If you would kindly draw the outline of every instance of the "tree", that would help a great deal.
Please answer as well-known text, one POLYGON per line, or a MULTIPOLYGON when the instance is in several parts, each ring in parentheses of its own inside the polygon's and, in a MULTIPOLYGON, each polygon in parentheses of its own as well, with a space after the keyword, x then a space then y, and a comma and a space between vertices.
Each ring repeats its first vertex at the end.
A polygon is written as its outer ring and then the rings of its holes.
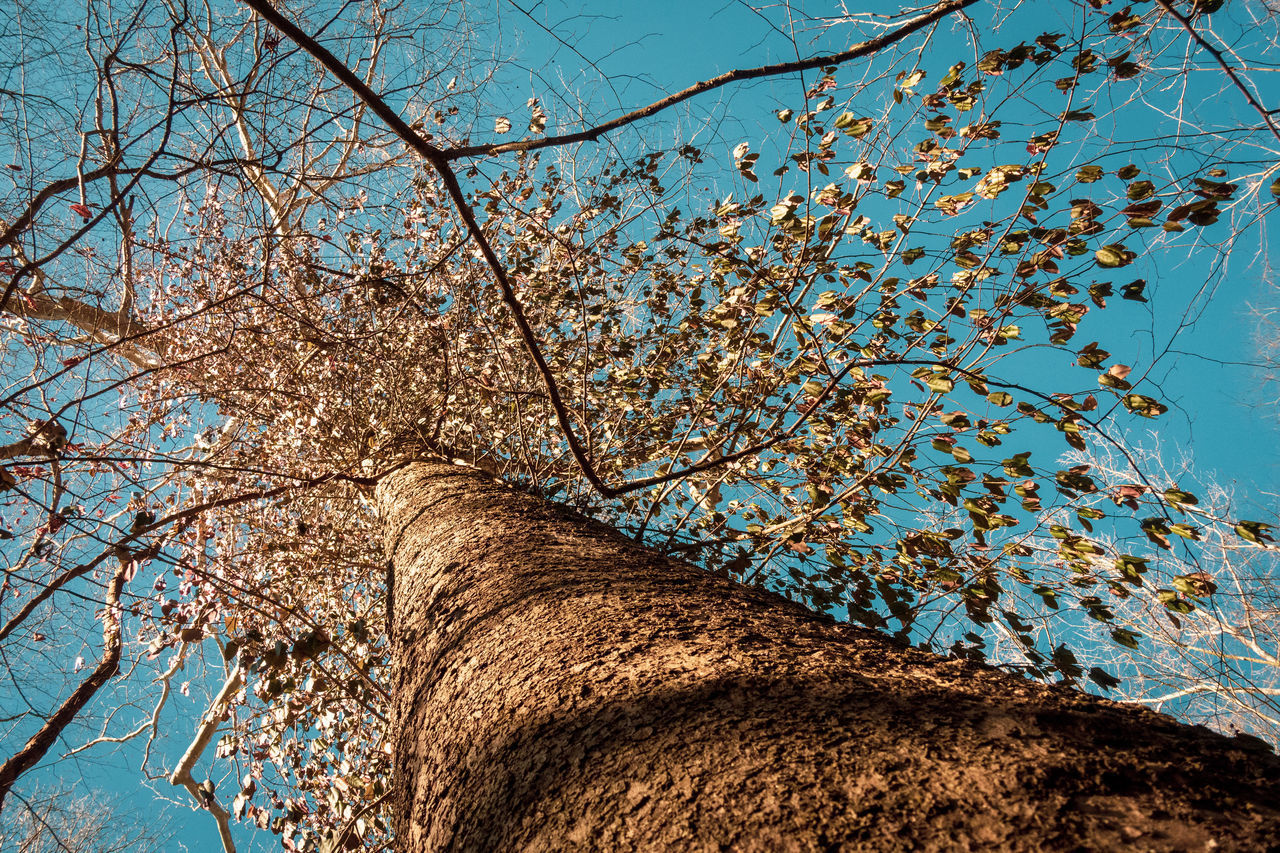
POLYGON ((910 649, 872 632, 838 626, 780 597, 670 561, 605 527, 491 481, 476 470, 438 464, 410 466, 382 481, 379 498, 396 579, 392 624, 396 839, 399 849, 686 849, 873 848, 951 849, 966 844, 1029 850, 1061 847, 1183 849, 1215 844, 1243 849, 1275 836, 1280 764, 1265 748, 1235 743, 1145 712, 910 649))
MULTIPOLYGON (((1170 611, 1158 590, 1142 588, 1117 608, 1117 618, 1137 634, 1149 639, 1146 649, 1123 649, 1125 659, 1118 668, 1128 673, 1123 693, 1157 710, 1175 709, 1179 718, 1208 724, 1221 731, 1246 732, 1274 743, 1280 738, 1280 660, 1275 653, 1280 597, 1276 545, 1243 536, 1221 524, 1239 499, 1220 484, 1204 481, 1189 458, 1172 459, 1149 444, 1146 448, 1134 441, 1129 447, 1142 472, 1168 482, 1180 482, 1202 497, 1200 503, 1187 509, 1198 517, 1219 522, 1206 526, 1204 543, 1200 553, 1150 547, 1146 558, 1190 593, 1208 598, 1205 606, 1170 611)), ((1098 480, 1118 488, 1133 480, 1137 471, 1126 458, 1096 450, 1078 456, 1077 462, 1088 463, 1098 480)))
POLYGON ((21 809, 9 808, 0 827, 0 839, 8 849, 23 853, 65 853, 68 849, 87 853, 117 853, 121 851, 138 851, 148 853, 165 849, 154 821, 144 821, 139 816, 103 806, 101 791, 97 799, 81 798, 65 792, 44 792, 33 801, 20 802, 21 809))
MULTIPOLYGON (((1115 686, 1097 650, 1065 644, 1076 621, 1058 608, 1101 625, 1125 649, 1142 639, 1110 603, 1151 591, 1170 618, 1195 611, 1213 599, 1205 579, 1171 574, 1132 553, 1128 538, 1204 540, 1196 495, 1158 479, 1103 485, 1086 463, 1058 464, 1061 442, 1122 447, 1117 424, 1166 412, 1150 365, 1129 365, 1103 348, 1108 316, 1163 297, 1141 277, 1171 251, 1223 252, 1270 208, 1275 128, 1239 50, 1223 52, 1208 26, 1220 4, 1159 2, 1112 12, 1084 3, 1071 32, 1015 39, 975 23, 971 57, 935 36, 965 14, 985 14, 973 0, 867 20, 854 47, 732 72, 599 119, 552 89, 512 98, 507 65, 487 62, 484 25, 464 6, 433 10, 430 21, 381 4, 143 6, 121 19, 86 10, 82 118, 40 89, 51 72, 4 96, 34 117, 9 130, 73 142, 17 162, 1 243, 13 441, 2 452, 11 539, 2 640, 39 651, 128 628, 127 671, 154 674, 159 697, 148 697, 140 679, 78 678, 79 664, 55 694, 87 702, 29 703, 13 736, 43 749, 14 748, 16 771, 38 763, 92 700, 131 710, 90 740, 159 739, 172 682, 221 684, 187 754, 165 774, 213 812, 271 827, 286 845, 377 846, 389 801, 418 814, 401 783, 390 795, 391 743, 402 773, 420 730, 389 688, 428 652, 409 640, 427 570, 383 541, 381 526, 402 511, 430 512, 429 503, 385 501, 423 460, 464 462, 521 490, 554 499, 665 553, 652 594, 668 603, 694 576, 670 557, 695 560, 707 591, 693 614, 737 601, 762 625, 713 643, 824 635, 832 674, 871 648, 905 667, 951 673, 932 705, 958 702, 965 731, 997 730, 1007 750, 1016 727, 959 683, 971 679, 1025 706, 1186 742, 1183 763, 1221 756, 1222 775, 1187 782, 1234 796, 1263 797, 1274 761, 1219 739, 833 627, 729 580, 769 589, 910 643, 980 660, 996 637, 1019 649, 1013 667, 1042 680, 1115 686), (1181 117, 1163 150, 1112 136, 1168 107, 1164 63, 1176 50, 1206 51, 1247 118, 1199 134, 1181 117), (771 130, 744 121, 746 139, 706 138, 697 122, 674 144, 654 145, 646 125, 743 81, 800 80, 764 112, 771 130), (222 720, 223 771, 195 771, 222 720)), ((1107 744, 1123 779, 1153 781, 1179 826, 1196 824, 1178 783, 1150 753, 1107 744)), ((432 468, 444 480, 530 513, 552 512, 472 475, 432 468)), ((1250 519, 1208 520, 1265 544, 1271 528, 1250 519)), ((796 672, 797 657, 765 642, 760 663, 796 672)), ((1075 814, 1053 831, 1126 832, 1075 814)), ((1201 824, 1226 840, 1274 826, 1201 824)), ((434 603, 441 626, 469 592, 434 603)), ((676 623, 669 603, 651 628, 665 637, 676 623)))

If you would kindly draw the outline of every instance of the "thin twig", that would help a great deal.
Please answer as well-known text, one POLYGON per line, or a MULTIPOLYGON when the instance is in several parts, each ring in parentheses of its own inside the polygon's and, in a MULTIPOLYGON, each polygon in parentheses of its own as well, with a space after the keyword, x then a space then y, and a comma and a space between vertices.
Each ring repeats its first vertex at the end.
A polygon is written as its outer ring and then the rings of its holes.
POLYGON ((1156 4, 1177 20, 1197 44, 1211 54, 1223 69, 1229 78, 1245 97, 1248 102, 1258 113, 1276 138, 1280 141, 1280 129, 1272 115, 1257 99, 1245 83, 1226 60, 1222 53, 1208 42, 1194 27, 1190 20, 1176 9, 1166 0, 1155 0, 1156 4))

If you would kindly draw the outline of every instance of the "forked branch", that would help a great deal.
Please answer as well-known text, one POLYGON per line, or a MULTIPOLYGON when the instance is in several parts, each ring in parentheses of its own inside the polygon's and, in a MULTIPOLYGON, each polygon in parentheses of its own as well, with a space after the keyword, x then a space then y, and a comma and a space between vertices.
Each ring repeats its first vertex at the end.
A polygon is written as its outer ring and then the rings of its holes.
POLYGON ((353 70, 277 11, 268 0, 241 0, 317 60, 371 109, 387 126, 441 175, 451 200, 494 275, 523 342, 547 389, 548 399, 570 452, 584 477, 601 494, 609 498, 642 487, 633 483, 616 489, 602 482, 573 428, 570 417, 554 375, 541 352, 541 346, 514 291, 507 272, 481 228, 449 162, 467 156, 540 148, 594 139, 614 129, 655 114, 702 93, 735 81, 782 75, 868 56, 951 14, 973 4, 979 0, 946 0, 924 15, 911 19, 887 34, 859 44, 842 53, 727 73, 694 85, 644 108, 575 134, 521 143, 443 150, 419 136, 382 97, 373 91, 353 70))

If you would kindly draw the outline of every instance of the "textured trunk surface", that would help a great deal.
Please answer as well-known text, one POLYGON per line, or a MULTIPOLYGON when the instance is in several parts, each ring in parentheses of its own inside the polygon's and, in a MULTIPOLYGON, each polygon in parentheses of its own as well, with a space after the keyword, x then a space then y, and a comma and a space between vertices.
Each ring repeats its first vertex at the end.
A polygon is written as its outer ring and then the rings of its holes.
POLYGON ((833 623, 775 595, 739 585, 657 555, 603 526, 459 467, 417 464, 385 479, 378 493, 393 565, 395 809, 398 850, 780 850, 1009 849, 1262 850, 1280 841, 1280 763, 1268 751, 1151 713, 903 647, 877 634, 833 623))

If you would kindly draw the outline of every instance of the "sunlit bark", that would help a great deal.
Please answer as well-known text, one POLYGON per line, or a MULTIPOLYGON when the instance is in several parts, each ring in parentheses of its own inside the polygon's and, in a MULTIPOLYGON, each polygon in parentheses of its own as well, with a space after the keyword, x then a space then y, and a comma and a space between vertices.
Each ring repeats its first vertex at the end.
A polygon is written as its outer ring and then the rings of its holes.
POLYGON ((590 520, 497 483, 478 471, 454 466, 417 464, 387 478, 378 489, 387 553, 393 564, 395 807, 398 849, 887 849, 1052 848, 1245 849, 1266 844, 1280 829, 1280 761, 1243 740, 1228 739, 1134 707, 1034 684, 1002 672, 905 648, 877 634, 833 623, 775 595, 715 577, 657 554, 590 520))

